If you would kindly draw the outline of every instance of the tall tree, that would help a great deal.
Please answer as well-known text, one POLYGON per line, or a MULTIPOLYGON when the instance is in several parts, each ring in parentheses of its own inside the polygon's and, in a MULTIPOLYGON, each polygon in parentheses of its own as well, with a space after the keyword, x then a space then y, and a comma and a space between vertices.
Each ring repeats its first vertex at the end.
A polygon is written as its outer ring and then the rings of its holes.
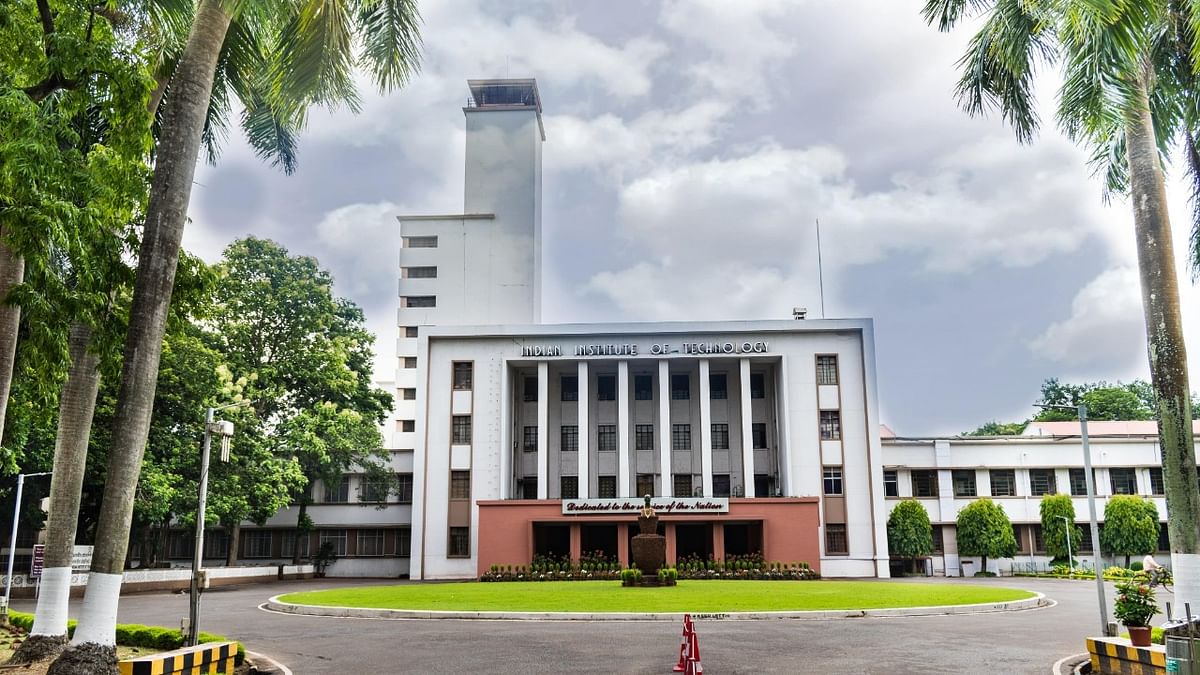
POLYGON ((1131 556, 1152 553, 1156 550, 1159 536, 1159 517, 1153 501, 1130 495, 1113 495, 1105 506, 1104 519, 1104 527, 1101 531, 1101 546, 1104 551, 1111 554, 1124 556, 1125 568, 1129 568, 1131 556))
POLYGON ((1107 190, 1128 194, 1132 207, 1151 375, 1167 493, 1170 537, 1176 581, 1176 599, 1200 605, 1200 490, 1197 486, 1191 403, 1171 230, 1166 201, 1163 157, 1181 140, 1194 175, 1200 181, 1200 158, 1193 142, 1200 123, 1193 100, 1200 91, 1196 77, 1200 43, 1194 39, 1200 23, 1196 0, 1146 0, 1142 3, 1111 0, 928 0, 923 10, 926 21, 948 31, 969 14, 984 12, 985 20, 960 63, 963 73, 957 89, 961 104, 971 115, 997 108, 1022 142, 1031 141, 1039 125, 1033 98, 1035 67, 1053 61, 1063 67, 1063 83, 1058 96, 1058 120, 1069 137, 1092 148, 1096 167, 1105 175, 1107 190))
POLYGON ((889 516, 887 527, 889 550, 892 554, 909 559, 910 569, 914 569, 916 560, 933 552, 933 537, 932 528, 926 508, 917 499, 903 499, 895 506, 889 516))
POLYGON ((1066 494, 1044 495, 1039 507, 1043 540, 1047 552, 1055 561, 1066 560, 1078 554, 1082 536, 1080 528, 1075 525, 1075 512, 1072 498, 1066 494))
POLYGON ((1011 522, 1002 507, 988 498, 981 498, 964 507, 959 513, 956 522, 956 533, 959 552, 965 556, 981 556, 981 565, 980 574, 987 574, 987 558, 998 558, 1011 557, 1016 554, 1017 546, 1011 522))

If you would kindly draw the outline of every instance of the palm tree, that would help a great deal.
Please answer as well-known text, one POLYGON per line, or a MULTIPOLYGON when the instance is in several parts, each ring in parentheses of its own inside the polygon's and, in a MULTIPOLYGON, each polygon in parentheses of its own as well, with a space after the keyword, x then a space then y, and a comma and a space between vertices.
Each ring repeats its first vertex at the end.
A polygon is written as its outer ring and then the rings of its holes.
POLYGON ((257 73, 233 72, 241 78, 229 83, 251 116, 265 110, 264 119, 285 119, 302 125, 306 109, 314 103, 357 105, 352 75, 356 61, 368 68, 383 91, 403 85, 416 67, 418 56, 417 12, 413 0, 298 0, 294 2, 251 3, 234 0, 198 0, 185 45, 167 85, 128 330, 103 499, 88 586, 73 642, 48 671, 57 675, 115 671, 115 618, 129 535, 135 490, 148 432, 163 336, 196 161, 204 138, 222 53, 235 61, 237 55, 225 52, 229 38, 255 37, 271 48, 271 67, 257 73), (235 17, 245 29, 230 31, 235 17), (353 51, 356 38, 361 46, 357 60, 353 51))
POLYGON ((924 18, 944 31, 951 29, 970 13, 983 12, 987 17, 960 63, 962 74, 957 90, 961 105, 973 116, 997 108, 1022 142, 1030 142, 1039 126, 1032 93, 1035 67, 1058 63, 1065 77, 1058 96, 1057 120, 1069 137, 1092 148, 1095 168, 1106 177, 1106 191, 1126 193, 1132 205, 1152 383, 1154 390, 1169 514, 1169 533, 1176 575, 1176 601, 1200 606, 1200 493, 1197 484, 1186 354, 1180 315, 1178 285, 1167 205, 1163 163, 1175 142, 1184 141, 1194 170, 1199 169, 1193 139, 1200 123, 1194 100, 1200 92, 1193 55, 1200 53, 1200 43, 1192 44, 1196 0, 1148 0, 1141 2, 1102 0, 926 0, 924 18))

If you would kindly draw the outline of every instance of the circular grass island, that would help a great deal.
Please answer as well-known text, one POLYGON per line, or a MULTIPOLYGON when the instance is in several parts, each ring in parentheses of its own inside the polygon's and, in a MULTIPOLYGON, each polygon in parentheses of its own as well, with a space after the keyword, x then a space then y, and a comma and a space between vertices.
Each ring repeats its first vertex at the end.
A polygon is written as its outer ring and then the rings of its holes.
POLYGON ((776 612, 914 608, 1005 603, 1035 598, 1038 594, 1018 589, 966 584, 823 580, 817 581, 681 580, 676 587, 626 588, 615 583, 578 581, 489 583, 470 582, 357 587, 285 594, 275 599, 281 603, 330 607, 448 612, 681 613, 776 612))

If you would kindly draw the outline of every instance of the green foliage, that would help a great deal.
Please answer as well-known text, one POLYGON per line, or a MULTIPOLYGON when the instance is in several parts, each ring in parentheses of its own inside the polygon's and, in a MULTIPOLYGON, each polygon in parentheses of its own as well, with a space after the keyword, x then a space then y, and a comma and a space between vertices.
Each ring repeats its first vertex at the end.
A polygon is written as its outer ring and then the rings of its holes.
POLYGON ((1115 495, 1108 499, 1104 513, 1104 526, 1101 532, 1101 545, 1104 551, 1110 554, 1126 556, 1128 568, 1128 557, 1135 555, 1143 555, 1154 552, 1157 548, 1159 529, 1159 517, 1153 501, 1130 495, 1115 495))
POLYGON ((982 425, 972 431, 962 433, 961 436, 999 436, 1018 435, 1022 433, 1024 429, 1028 424, 1028 420, 1021 422, 1004 423, 993 420, 982 425))
MULTIPOLYGON (((1038 403, 1046 405, 1076 406, 1082 403, 1087 403, 1089 420, 1153 420, 1155 400, 1153 390, 1149 383, 1140 380, 1112 385, 1104 381, 1090 382, 1080 384, 1062 383, 1056 378, 1049 378, 1042 384, 1042 396, 1038 403)), ((1048 409, 1041 411, 1034 419, 1038 421, 1071 421, 1079 419, 1075 411, 1048 409)))
POLYGON ((1136 579, 1117 583, 1116 588, 1117 592, 1114 604, 1114 617, 1126 626, 1148 626, 1150 621, 1159 610, 1155 597, 1154 590, 1140 580, 1136 579))
MULTIPOLYGON (((118 645, 151 649, 170 650, 181 648, 184 642, 184 637, 180 630, 139 624, 117 624, 115 636, 118 645)), ((27 613, 9 610, 9 623, 27 632, 32 630, 34 615, 27 613)), ((231 642, 229 638, 219 635, 201 631, 198 637, 200 643, 231 642)), ((235 662, 240 665, 246 656, 244 646, 238 641, 235 662)), ((72 618, 68 623, 68 635, 73 635, 77 622, 72 618)))
POLYGON ((982 571, 986 570, 987 558, 997 558, 1012 557, 1017 552, 1017 545, 1010 520, 1001 507, 989 498, 981 498, 966 506, 959 512, 956 523, 958 547, 960 554, 970 556, 979 556, 983 558, 982 571))
POLYGON ((905 499, 898 502, 890 514, 887 524, 889 550, 892 554, 912 559, 929 555, 933 549, 932 527, 926 509, 917 499, 905 499))
POLYGON ((1047 553, 1052 559, 1061 560, 1077 554, 1082 540, 1082 531, 1075 523, 1075 513, 1073 501, 1068 494, 1045 495, 1040 502, 1040 514, 1044 545, 1047 553), (1070 551, 1068 552, 1068 536, 1070 543, 1070 551), (1063 517, 1068 518, 1064 522, 1063 517))

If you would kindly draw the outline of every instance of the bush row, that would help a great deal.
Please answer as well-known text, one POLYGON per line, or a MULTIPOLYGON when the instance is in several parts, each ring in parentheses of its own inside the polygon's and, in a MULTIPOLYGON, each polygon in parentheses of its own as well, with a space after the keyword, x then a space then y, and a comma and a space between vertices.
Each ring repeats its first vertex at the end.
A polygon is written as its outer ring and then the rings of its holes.
MULTIPOLYGON (((1051 566, 1047 572, 1034 572, 1022 571, 1014 572, 1014 576, 1048 578, 1091 579, 1095 579, 1095 569, 1076 565, 1073 569, 1064 563, 1051 566)), ((1120 580, 1133 578, 1140 573, 1140 562, 1137 569, 1132 565, 1128 569, 1117 566, 1111 566, 1104 569, 1103 576, 1104 580, 1120 580)))
MULTIPOLYGON (((805 562, 794 563, 762 562, 755 564, 744 561, 734 561, 728 564, 722 561, 685 561, 676 566, 665 568, 659 572, 669 571, 673 579, 736 579, 759 580, 807 580, 818 579, 819 575, 805 562)), ((480 577, 480 581, 488 582, 509 581, 562 581, 627 580, 627 574, 637 568, 594 570, 570 569, 544 569, 539 566, 522 566, 492 565, 490 569, 480 577)))
MULTIPOLYGON (((136 624, 117 624, 116 629, 116 641, 118 645, 168 651, 182 648, 184 644, 184 635, 180 630, 136 624)), ((9 615, 9 623, 29 633, 32 629, 34 615, 10 610, 9 615)), ((199 643, 225 642, 230 641, 227 637, 201 631, 199 635, 199 643)), ((238 642, 235 663, 239 665, 244 661, 245 651, 242 643, 238 642)), ((68 636, 73 637, 77 622, 73 619, 68 621, 68 636)))

